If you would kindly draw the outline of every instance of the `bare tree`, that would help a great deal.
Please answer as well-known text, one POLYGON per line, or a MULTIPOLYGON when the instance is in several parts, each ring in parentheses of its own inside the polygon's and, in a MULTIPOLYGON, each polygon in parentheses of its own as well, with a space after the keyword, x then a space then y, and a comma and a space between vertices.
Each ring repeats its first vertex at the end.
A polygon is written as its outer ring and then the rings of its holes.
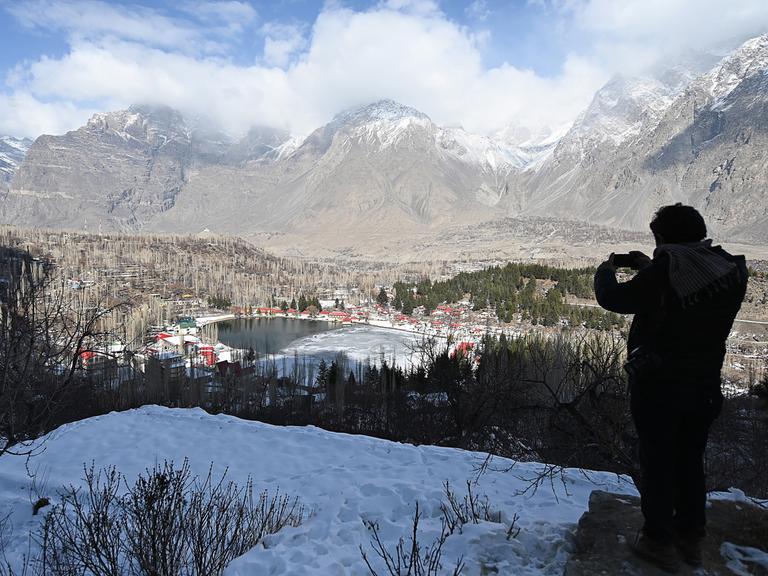
POLYGON ((7 453, 23 454, 29 451, 20 444, 47 431, 67 399, 67 395, 78 381, 80 362, 84 354, 97 351, 107 354, 104 344, 114 338, 114 332, 108 329, 106 320, 124 305, 120 303, 106 305, 91 299, 87 293, 73 289, 49 261, 33 258, 27 253, 13 248, 0 248, 0 455, 7 453))

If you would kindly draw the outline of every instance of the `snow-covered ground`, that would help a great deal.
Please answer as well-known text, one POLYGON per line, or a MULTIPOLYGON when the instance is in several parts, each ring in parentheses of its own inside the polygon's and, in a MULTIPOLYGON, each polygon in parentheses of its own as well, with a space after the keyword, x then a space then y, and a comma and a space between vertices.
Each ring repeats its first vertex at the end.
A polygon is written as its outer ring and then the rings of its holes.
MULTIPOLYGON (((309 576, 364 575, 368 573, 358 548, 362 545, 374 562, 366 520, 378 522, 384 543, 394 548, 400 536, 408 538, 415 501, 423 512, 424 544, 429 544, 439 531, 443 481, 448 480, 460 496, 466 480, 475 478, 475 469, 483 460, 482 454, 447 448, 401 444, 366 437, 327 432, 313 427, 278 427, 222 415, 212 416, 199 409, 173 409, 151 406, 97 417, 63 426, 47 436, 40 452, 27 463, 24 458, 8 456, 0 457, 0 509, 11 512, 12 531, 9 543, 9 559, 16 563, 28 547, 28 533, 39 525, 42 515, 32 516, 29 470, 37 473, 43 492, 55 501, 57 487, 82 484, 83 465, 94 462, 97 467, 115 465, 129 480, 167 458, 179 463, 187 456, 194 474, 205 475, 211 462, 216 476, 228 468, 228 477, 243 485, 250 475, 256 490, 280 488, 281 492, 299 496, 313 514, 299 527, 285 529, 233 562, 227 570, 228 575, 276 574, 309 576)), ((515 539, 506 540, 506 525, 486 521, 449 536, 442 551, 446 569, 461 555, 466 563, 465 576, 484 574, 561 574, 571 548, 575 524, 586 509, 590 492, 595 488, 635 494, 632 482, 612 474, 567 471, 563 478, 532 493, 521 494, 541 465, 521 462, 510 472, 490 470, 479 478, 475 493, 488 496, 493 509, 501 512, 502 522, 510 522, 516 513, 521 531, 515 539)), ((508 466, 512 462, 497 459, 492 468, 508 466)))

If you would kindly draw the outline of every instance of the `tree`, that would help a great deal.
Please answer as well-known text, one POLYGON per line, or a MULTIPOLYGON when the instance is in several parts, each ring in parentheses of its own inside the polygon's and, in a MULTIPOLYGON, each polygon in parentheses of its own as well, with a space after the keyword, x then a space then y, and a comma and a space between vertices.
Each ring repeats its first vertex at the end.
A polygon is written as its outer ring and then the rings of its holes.
POLYGON ((377 303, 381 305, 382 306, 386 306, 388 305, 389 299, 386 290, 382 286, 376 299, 377 303))
MULTIPOLYGON (((109 355, 104 344, 118 337, 108 325, 109 316, 123 308, 123 304, 106 305, 97 301, 91 301, 88 291, 76 290, 45 260, 33 259, 28 253, 11 248, 0 248, 0 453, 26 453, 18 448, 19 444, 46 432, 58 423, 56 418, 72 401, 71 394, 81 378, 79 369, 84 358, 96 354, 109 355)), ((113 321, 115 328, 122 325, 113 321)))
POLYGON ((297 303, 295 297, 291 300, 290 304, 290 308, 295 310, 297 306, 297 303))
POLYGON ((232 302, 229 298, 219 295, 208 296, 208 306, 222 310, 227 310, 232 306, 232 302))
POLYGON ((402 310, 403 314, 407 315, 411 315, 413 312, 414 308, 413 304, 412 299, 406 299, 405 301, 404 299, 402 306, 402 310))
POLYGON ((301 294, 298 301, 298 309, 299 311, 303 311, 307 309, 308 304, 307 300, 303 294, 301 294))
POLYGON ((325 389, 328 383, 328 367, 324 359, 321 360, 318 366, 318 371, 315 380, 315 386, 320 389, 325 389))

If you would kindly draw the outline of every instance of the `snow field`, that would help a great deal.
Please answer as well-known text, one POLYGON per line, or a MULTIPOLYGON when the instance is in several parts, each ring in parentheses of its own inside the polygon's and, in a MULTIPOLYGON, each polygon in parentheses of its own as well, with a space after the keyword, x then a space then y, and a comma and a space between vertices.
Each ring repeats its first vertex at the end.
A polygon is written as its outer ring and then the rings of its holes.
MULTIPOLYGON (((365 522, 377 522, 383 542, 393 551, 399 537, 409 537, 415 501, 419 500, 422 516, 419 541, 429 546, 439 534, 444 480, 448 480, 460 499, 466 492, 466 480, 475 478, 475 471, 485 458, 483 454, 447 448, 401 444, 367 437, 327 432, 313 427, 279 427, 223 415, 212 416, 199 409, 172 409, 148 406, 64 425, 47 436, 31 460, 9 456, 0 459, 0 508, 11 511, 8 559, 16 563, 27 550, 29 532, 37 527, 44 514, 32 517, 29 470, 37 473, 43 493, 55 502, 57 486, 82 484, 84 462, 99 467, 115 465, 130 481, 156 463, 168 459, 180 465, 187 456, 193 474, 205 476, 212 461, 215 479, 228 469, 228 477, 242 486, 251 475, 256 493, 266 489, 300 497, 310 515, 300 527, 283 529, 232 563, 225 574, 232 576, 271 574, 327 576, 369 574, 358 548, 362 546, 377 569, 384 568, 370 545, 370 533, 365 522)), ((510 472, 500 471, 512 462, 497 458, 472 491, 488 497, 493 510, 501 512, 503 523, 483 522, 449 536, 443 547, 443 564, 447 571, 461 555, 466 563, 463 575, 474 576, 487 572, 502 574, 561 574, 569 553, 576 522, 587 507, 589 494, 594 488, 635 494, 631 481, 612 474, 565 471, 564 480, 544 485, 537 492, 520 495, 541 465, 521 462, 510 472), (519 517, 520 536, 508 542, 505 531, 516 513, 519 517)))

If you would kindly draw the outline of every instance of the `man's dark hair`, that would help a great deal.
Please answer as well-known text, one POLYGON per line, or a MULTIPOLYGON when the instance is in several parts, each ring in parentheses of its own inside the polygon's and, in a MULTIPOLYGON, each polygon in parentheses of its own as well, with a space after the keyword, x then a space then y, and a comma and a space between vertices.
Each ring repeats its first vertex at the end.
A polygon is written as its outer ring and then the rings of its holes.
POLYGON ((697 242, 703 240, 707 234, 706 226, 703 218, 699 212, 691 206, 687 206, 680 203, 661 207, 656 213, 650 224, 651 230, 662 237, 665 243, 678 243, 697 242))

